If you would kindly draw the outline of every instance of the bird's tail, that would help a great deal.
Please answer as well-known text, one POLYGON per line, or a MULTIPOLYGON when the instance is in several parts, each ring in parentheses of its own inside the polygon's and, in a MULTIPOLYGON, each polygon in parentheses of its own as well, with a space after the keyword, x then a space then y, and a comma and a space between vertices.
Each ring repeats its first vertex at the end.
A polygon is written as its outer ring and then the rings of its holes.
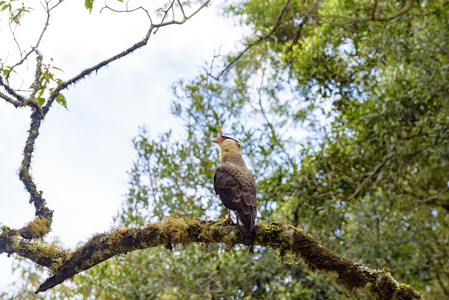
POLYGON ((239 217, 237 215, 237 226, 240 232, 244 235, 250 237, 255 238, 259 229, 260 228, 256 225, 254 225, 254 221, 253 220, 249 223, 251 224, 245 224, 242 222, 241 221, 239 217))

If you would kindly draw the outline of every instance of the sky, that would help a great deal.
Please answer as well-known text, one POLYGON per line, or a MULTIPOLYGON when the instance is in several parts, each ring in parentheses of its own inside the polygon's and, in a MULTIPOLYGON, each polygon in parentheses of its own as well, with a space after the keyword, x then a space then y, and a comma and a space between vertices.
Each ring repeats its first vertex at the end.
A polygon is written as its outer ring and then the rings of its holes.
MULTIPOLYGON (((236 42, 242 38, 244 29, 234 27, 233 23, 218 17, 216 7, 208 7, 183 25, 164 27, 151 37, 147 46, 113 63, 64 92, 68 105, 68 110, 55 103, 42 125, 36 144, 31 173, 54 215, 52 231, 44 240, 51 241, 57 238, 64 247, 73 249, 78 243, 87 241, 93 234, 106 231, 112 226, 112 217, 116 214, 127 191, 128 172, 136 155, 132 145, 132 138, 137 135, 139 126, 146 125, 153 135, 179 128, 180 123, 168 113, 172 95, 170 87, 176 80, 193 78, 199 71, 219 50, 223 54, 235 49, 236 42)), ((84 7, 84 1, 67 0, 53 11, 49 27, 42 41, 41 52, 46 60, 53 59, 52 63, 64 71, 56 73, 59 78, 68 79, 85 69, 127 48, 142 39, 148 27, 148 19, 142 12, 126 13, 99 12, 104 2, 97 1, 91 15, 84 7)), ((0 98, 0 225, 19 229, 34 218, 34 207, 28 203, 29 197, 17 175, 28 130, 30 109, 17 109, 0 98)), ((45 20, 42 7, 37 6, 32 14, 22 20, 16 30, 16 37, 23 51, 34 44, 45 20)), ((3 13, 0 17, 0 57, 6 65, 15 63, 17 51, 3 13)), ((0 291, 5 290, 15 280, 10 271, 12 259, 0 254, 0 291)), ((35 61, 33 57, 21 70, 33 73, 35 61)), ((16 76, 15 84, 26 88, 27 77, 16 76)), ((130 1, 130 8, 137 7, 138 3, 130 1)), ((112 1, 111 5, 118 7, 118 1, 112 1)), ((156 5, 157 1, 151 1, 149 5, 156 5)))

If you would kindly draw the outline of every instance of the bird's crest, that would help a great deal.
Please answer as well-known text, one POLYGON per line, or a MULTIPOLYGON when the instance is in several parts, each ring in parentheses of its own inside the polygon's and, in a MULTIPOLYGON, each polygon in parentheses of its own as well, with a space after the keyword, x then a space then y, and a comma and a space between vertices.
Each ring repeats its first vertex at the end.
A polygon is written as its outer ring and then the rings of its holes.
POLYGON ((221 138, 225 139, 229 139, 233 140, 237 143, 239 150, 242 148, 242 143, 238 140, 235 139, 231 137, 222 135, 221 138))

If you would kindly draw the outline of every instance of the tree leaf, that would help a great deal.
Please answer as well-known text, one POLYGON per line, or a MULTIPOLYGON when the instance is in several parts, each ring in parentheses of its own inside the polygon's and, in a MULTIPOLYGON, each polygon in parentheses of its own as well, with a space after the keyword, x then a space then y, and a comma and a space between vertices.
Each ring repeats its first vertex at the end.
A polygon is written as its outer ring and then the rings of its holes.
POLYGON ((86 9, 90 10, 88 11, 90 12, 92 11, 94 0, 85 0, 85 5, 86 9))
POLYGON ((65 96, 63 94, 59 94, 55 99, 57 102, 58 103, 64 107, 64 108, 68 109, 67 106, 67 104, 65 96))

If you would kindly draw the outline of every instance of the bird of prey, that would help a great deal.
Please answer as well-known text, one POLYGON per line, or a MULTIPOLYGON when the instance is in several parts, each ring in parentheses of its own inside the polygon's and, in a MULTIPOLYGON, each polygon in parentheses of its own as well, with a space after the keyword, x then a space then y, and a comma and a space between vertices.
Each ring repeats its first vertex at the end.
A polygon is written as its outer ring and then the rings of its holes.
POLYGON ((255 220, 257 212, 256 189, 255 183, 253 175, 246 165, 240 153, 241 145, 237 140, 227 136, 222 136, 212 139, 212 142, 217 143, 220 148, 220 153, 221 161, 214 174, 214 190, 219 196, 223 204, 228 210, 228 217, 222 223, 233 223, 230 214, 231 209, 236 214, 237 220, 237 225, 239 230, 243 235, 248 236, 255 237, 257 233, 257 226, 255 226, 255 220))

